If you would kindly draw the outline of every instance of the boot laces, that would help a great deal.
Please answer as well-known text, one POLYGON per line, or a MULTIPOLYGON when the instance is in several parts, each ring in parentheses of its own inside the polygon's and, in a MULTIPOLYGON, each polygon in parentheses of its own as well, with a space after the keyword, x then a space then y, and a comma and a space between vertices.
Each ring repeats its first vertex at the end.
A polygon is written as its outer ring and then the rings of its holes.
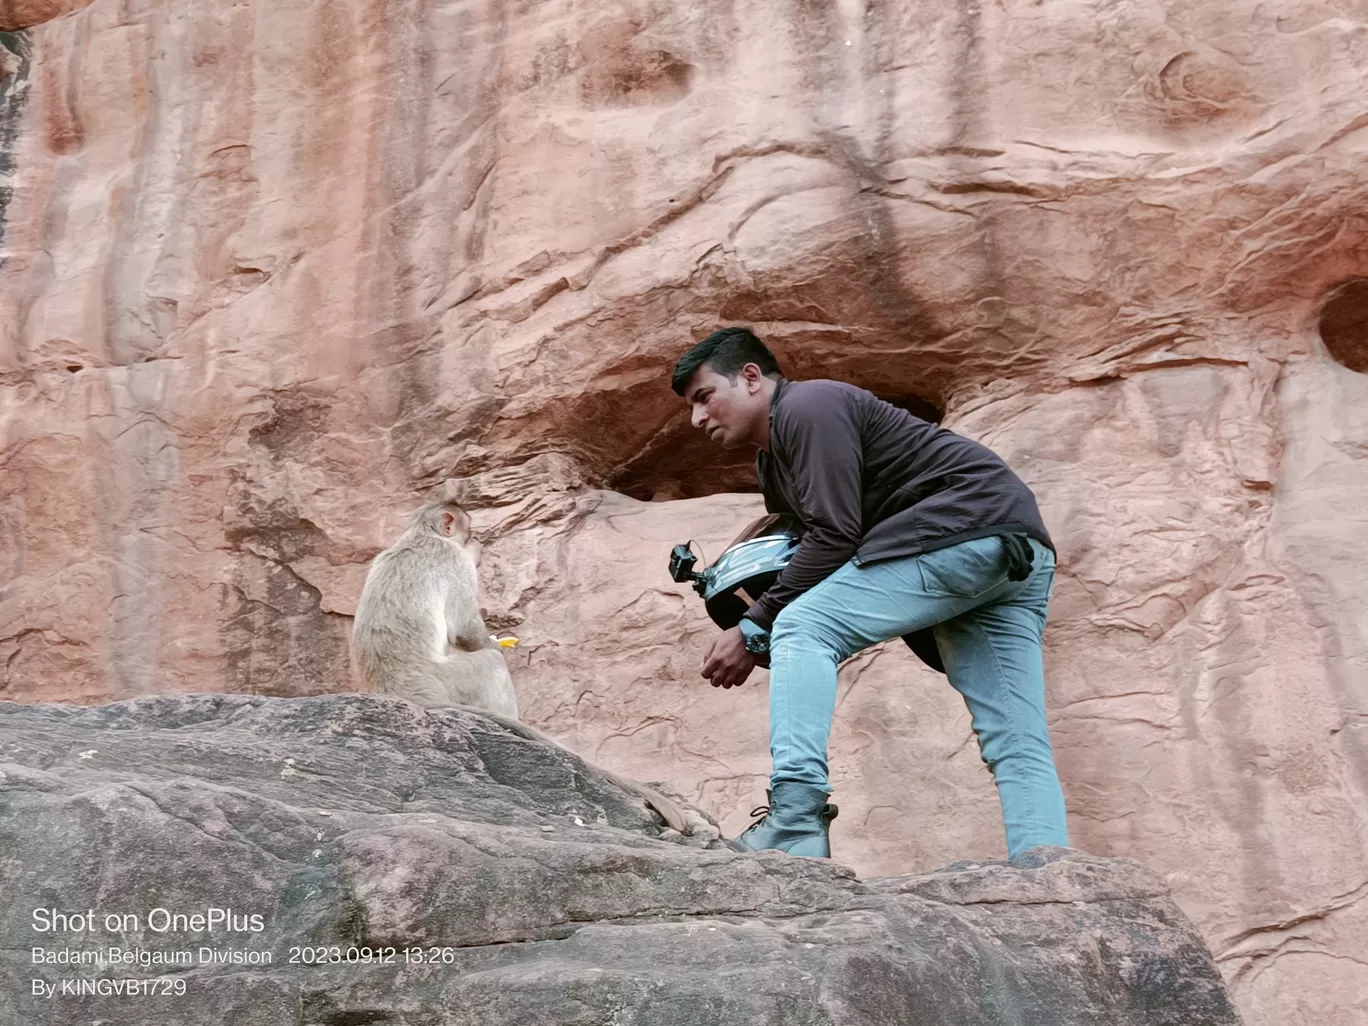
POLYGON ((766 818, 770 811, 770 806, 766 805, 762 805, 754 808, 750 811, 750 816, 757 817, 748 829, 756 827, 766 818))

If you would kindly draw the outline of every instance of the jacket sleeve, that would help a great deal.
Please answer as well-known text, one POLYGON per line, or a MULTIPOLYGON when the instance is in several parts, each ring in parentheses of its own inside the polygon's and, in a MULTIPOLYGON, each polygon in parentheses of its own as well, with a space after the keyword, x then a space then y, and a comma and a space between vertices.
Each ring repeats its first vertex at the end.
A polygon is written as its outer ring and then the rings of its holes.
POLYGON ((853 398, 842 390, 815 391, 810 395, 792 397, 791 405, 776 417, 772 427, 786 457, 791 482, 806 528, 797 551, 775 582, 743 615, 768 631, 782 608, 845 564, 858 549, 862 536, 862 489, 863 451, 858 412, 853 398))

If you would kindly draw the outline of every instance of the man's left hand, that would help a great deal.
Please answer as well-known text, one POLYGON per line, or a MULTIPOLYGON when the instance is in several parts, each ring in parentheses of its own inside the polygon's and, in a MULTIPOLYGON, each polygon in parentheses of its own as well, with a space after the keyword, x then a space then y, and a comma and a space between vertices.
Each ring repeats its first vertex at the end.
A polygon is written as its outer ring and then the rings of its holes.
POLYGON ((705 658, 701 675, 709 679, 714 687, 729 688, 743 684, 756 665, 756 657, 745 648, 745 640, 738 626, 725 631, 714 641, 705 658))

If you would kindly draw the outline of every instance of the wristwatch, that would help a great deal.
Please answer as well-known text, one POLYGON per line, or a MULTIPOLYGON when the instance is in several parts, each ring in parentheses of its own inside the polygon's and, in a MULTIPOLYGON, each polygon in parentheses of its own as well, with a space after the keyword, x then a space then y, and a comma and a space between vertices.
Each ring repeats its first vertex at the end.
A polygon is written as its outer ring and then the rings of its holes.
POLYGON ((738 624, 743 636, 746 650, 752 654, 759 656, 767 655, 770 650, 770 635, 761 627, 748 619, 743 618, 738 624))

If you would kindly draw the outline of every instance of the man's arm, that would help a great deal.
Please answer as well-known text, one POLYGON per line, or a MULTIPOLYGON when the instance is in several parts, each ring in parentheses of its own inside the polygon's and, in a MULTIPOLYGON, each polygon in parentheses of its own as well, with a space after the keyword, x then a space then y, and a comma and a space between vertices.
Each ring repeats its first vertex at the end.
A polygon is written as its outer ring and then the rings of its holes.
POLYGON ((833 389, 804 397, 804 402, 785 410, 781 426, 791 482, 807 528, 795 554, 775 582, 743 615, 768 632, 781 608, 824 579, 850 559, 863 537, 862 492, 863 451, 855 399, 843 390, 833 389))

